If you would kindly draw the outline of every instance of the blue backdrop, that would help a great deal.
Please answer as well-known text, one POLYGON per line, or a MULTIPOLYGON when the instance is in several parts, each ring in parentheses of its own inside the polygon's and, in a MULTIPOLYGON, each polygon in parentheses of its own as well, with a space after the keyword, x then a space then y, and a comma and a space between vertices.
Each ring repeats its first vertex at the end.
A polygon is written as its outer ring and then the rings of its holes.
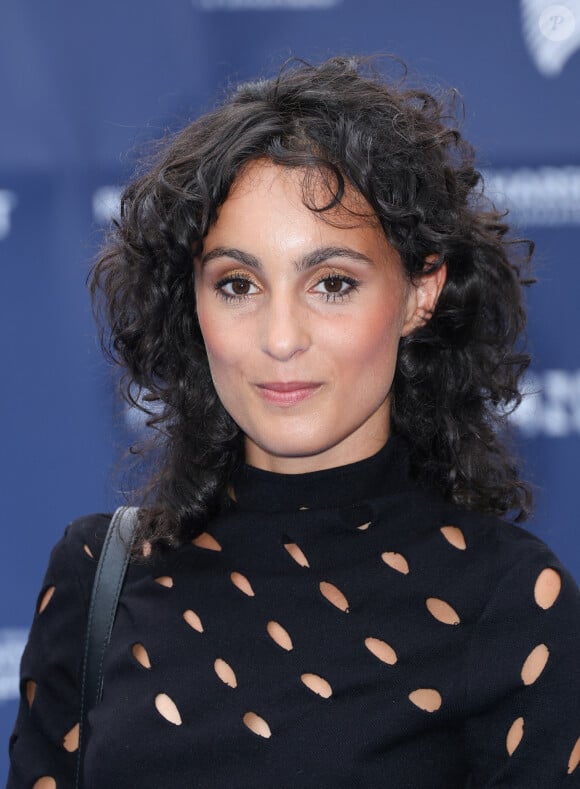
MULTIPOLYGON (((509 206, 520 230, 537 241, 536 272, 540 282, 529 295, 529 344, 535 359, 528 381, 529 395, 515 416, 517 441, 537 490, 538 512, 529 527, 549 543, 580 580, 580 538, 577 501, 580 424, 580 355, 576 333, 580 310, 580 136, 580 0, 563 2, 487 0, 483 3, 374 0, 103 0, 90 3, 3 0, 0 15, 0 204, 2 467, 4 538, 0 574, 0 734, 5 743, 15 715, 18 662, 50 548, 71 518, 92 511, 108 511, 121 500, 113 469, 131 424, 113 398, 112 375, 99 356, 85 288, 87 270, 101 231, 115 211, 119 185, 130 176, 133 162, 131 151, 211 106, 226 82, 272 73, 291 54, 315 60, 337 53, 397 52, 432 85, 457 86, 466 99, 466 134, 478 145, 489 185, 499 204, 509 206)), ((6 769, 3 747, 0 765, 6 769)))

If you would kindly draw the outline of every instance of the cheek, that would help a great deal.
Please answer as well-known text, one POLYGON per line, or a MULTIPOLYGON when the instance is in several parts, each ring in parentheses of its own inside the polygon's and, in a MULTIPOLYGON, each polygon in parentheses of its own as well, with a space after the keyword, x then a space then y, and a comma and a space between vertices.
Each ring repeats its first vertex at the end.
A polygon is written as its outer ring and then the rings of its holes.
POLYGON ((212 337, 206 340, 206 351, 211 375, 214 385, 219 396, 222 401, 225 394, 231 389, 232 383, 238 371, 238 366, 237 359, 231 346, 231 342, 226 342, 224 337, 215 333, 212 337))
POLYGON ((214 327, 202 329, 211 378, 217 395, 223 406, 236 422, 237 413, 236 409, 239 373, 239 362, 234 351, 237 350, 237 346, 232 347, 231 335, 227 335, 214 327))
POLYGON ((214 294, 209 292, 207 287, 202 282, 196 285, 196 309, 197 317, 201 332, 207 352, 219 356, 226 350, 227 346, 226 340, 228 332, 228 325, 217 307, 217 300, 214 294))
POLYGON ((378 305, 375 309, 368 310, 362 319, 355 324, 348 344, 351 363, 364 370, 380 376, 382 372, 387 375, 391 374, 395 366, 403 320, 400 309, 393 309, 393 305, 383 303, 378 305))
POLYGON ((239 338, 234 342, 235 336, 228 325, 219 319, 215 312, 207 308, 206 299, 198 299, 197 308, 198 320, 205 346, 211 372, 214 379, 225 372, 232 363, 239 343, 239 338))
POLYGON ((202 332, 207 353, 210 364, 226 364, 231 363, 232 351, 231 343, 227 342, 227 335, 214 325, 210 328, 206 327, 202 328, 202 332))

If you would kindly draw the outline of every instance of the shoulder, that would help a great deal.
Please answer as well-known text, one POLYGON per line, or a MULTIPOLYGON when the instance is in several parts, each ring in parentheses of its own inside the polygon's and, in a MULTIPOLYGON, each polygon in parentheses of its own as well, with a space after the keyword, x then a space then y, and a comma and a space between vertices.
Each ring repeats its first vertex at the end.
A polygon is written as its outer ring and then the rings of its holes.
POLYGON ((65 776, 73 780, 80 702, 80 686, 88 607, 98 559, 111 515, 97 514, 80 518, 69 524, 52 550, 38 599, 26 646, 21 659, 21 703, 10 747, 12 771, 9 780, 9 786, 31 786, 36 777, 48 771, 64 779, 57 784, 65 786, 65 776))
POLYGON ((562 562, 545 542, 528 530, 510 522, 493 517, 449 507, 445 511, 445 522, 441 528, 442 535, 462 555, 457 557, 463 568, 463 578, 469 581, 464 587, 482 617, 502 614, 508 619, 517 618, 516 611, 523 617, 549 611, 552 620, 560 620, 561 625, 580 616, 580 591, 575 580, 562 562))
MULTIPOLYGON (((549 546, 541 539, 529 530, 510 521, 479 513, 463 510, 453 507, 448 507, 444 509, 444 518, 451 526, 455 526, 461 532, 465 545, 465 550, 476 555, 489 572, 495 572, 501 575, 511 570, 528 564, 541 566, 551 564, 555 564, 562 567, 561 563, 549 546)), ((452 529, 446 529, 449 539, 453 533, 452 529)))
POLYGON ((51 555, 66 555, 73 556, 79 546, 86 555, 98 558, 112 517, 112 513, 96 513, 79 517, 68 524, 61 539, 55 545, 51 555))
POLYGON ((460 507, 444 500, 435 491, 417 487, 411 494, 403 497, 409 504, 402 518, 413 550, 420 553, 417 565, 441 586, 443 591, 463 608, 472 622, 495 606, 506 607, 505 611, 513 618, 515 611, 549 610, 548 602, 553 601, 553 614, 560 612, 569 618, 573 611, 577 617, 580 611, 580 594, 576 582, 563 563, 545 542, 528 529, 501 518, 460 507))
POLYGON ((431 535, 434 543, 428 540, 430 551, 437 545, 446 547, 444 554, 461 559, 473 569, 484 573, 491 579, 500 577, 513 568, 527 564, 534 565, 561 564, 549 546, 529 529, 518 525, 509 520, 461 507, 445 500, 434 490, 417 486, 408 491, 402 498, 404 513, 400 516, 416 535, 431 535))
POLYGON ((43 590, 53 587, 55 592, 63 587, 80 586, 80 590, 85 601, 89 598, 98 560, 111 518, 110 514, 99 513, 80 517, 68 524, 63 535, 54 546, 51 552, 46 573, 43 584, 43 590))
POLYGON ((55 544, 51 552, 51 556, 61 557, 76 549, 79 545, 88 556, 94 550, 99 553, 112 517, 112 513, 95 513, 79 517, 67 524, 62 535, 55 544))
POLYGON ((68 525, 63 535, 52 550, 38 597, 28 643, 23 658, 23 670, 32 667, 32 676, 44 674, 37 665, 39 660, 51 663, 56 654, 65 665, 68 659, 63 651, 65 645, 70 655, 76 654, 75 647, 78 640, 82 641, 93 582, 101 549, 111 516, 103 513, 79 518, 68 525), (47 644, 51 644, 50 650, 51 658, 47 657, 47 644))
POLYGON ((500 772, 510 786, 559 786, 568 765, 568 773, 572 772, 578 740, 578 710, 580 703, 580 683, 577 679, 577 657, 580 651, 580 592, 574 579, 548 545, 525 528, 496 518, 447 507, 444 527, 454 557, 446 563, 445 572, 450 598, 460 615, 465 637, 462 690, 465 707, 465 741, 477 785, 491 785, 500 772))

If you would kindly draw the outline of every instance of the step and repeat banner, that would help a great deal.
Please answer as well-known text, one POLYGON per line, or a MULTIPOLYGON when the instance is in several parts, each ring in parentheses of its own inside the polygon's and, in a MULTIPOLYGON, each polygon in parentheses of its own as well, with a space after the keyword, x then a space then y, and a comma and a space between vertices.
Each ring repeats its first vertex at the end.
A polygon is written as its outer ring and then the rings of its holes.
MULTIPOLYGON (((290 55, 317 61, 334 54, 395 53, 431 86, 457 87, 465 99, 465 132, 478 148, 488 187, 497 204, 508 208, 519 233, 535 239, 537 284, 529 293, 529 346, 535 358, 526 381, 527 398, 514 416, 515 438, 536 491, 537 513, 528 527, 549 543, 580 581, 580 520, 577 500, 580 478, 580 0, 552 3, 541 0, 488 0, 484 3, 377 0, 104 0, 70 1, 3 0, 0 15, 0 330, 3 549, 0 560, 0 735, 6 743, 16 709, 18 664, 49 552, 70 519, 92 511, 108 511, 122 500, 122 458, 128 438, 139 429, 138 420, 115 401, 113 374, 100 357, 86 291, 86 276, 103 230, 117 211, 120 188, 135 167, 135 152, 213 105, 228 83, 274 73, 290 55)), ((0 768, 6 769, 5 746, 0 752, 0 768)))

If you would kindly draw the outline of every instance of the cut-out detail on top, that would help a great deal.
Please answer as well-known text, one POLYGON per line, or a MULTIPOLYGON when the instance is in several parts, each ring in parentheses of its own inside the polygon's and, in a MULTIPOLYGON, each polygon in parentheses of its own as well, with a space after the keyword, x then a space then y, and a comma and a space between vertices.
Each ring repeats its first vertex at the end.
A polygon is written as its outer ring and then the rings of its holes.
POLYGON ((534 598, 538 606, 544 610, 547 610, 553 606, 559 596, 561 589, 561 578, 559 573, 555 570, 551 568, 545 568, 538 576, 534 588, 534 598))
POLYGON ((242 574, 238 572, 232 572, 230 575, 230 579, 235 586, 247 596, 255 596, 255 593, 248 579, 242 574))
POLYGON ((359 530, 364 531, 368 530, 368 529, 371 524, 370 520, 369 522, 364 523, 356 527, 359 530))
POLYGON ((57 789, 57 785, 55 779, 50 776, 42 776, 33 785, 32 789, 57 789))
POLYGON ((182 719, 178 709, 174 701, 165 693, 156 694, 155 701, 155 706, 160 715, 169 722, 177 726, 182 725, 182 719))
POLYGON ((316 674, 310 673, 303 673, 300 678, 305 686, 314 693, 324 698, 329 698, 333 692, 330 683, 322 677, 316 674))
POLYGON ((271 730, 267 722, 262 718, 253 712, 249 711, 243 715, 243 723, 255 734, 264 738, 271 738, 271 730))
POLYGON ((288 553, 296 563, 303 567, 309 568, 310 566, 308 560, 303 552, 300 548, 296 543, 284 543, 284 547, 288 553))
POLYGON ((520 744, 524 733, 524 718, 519 716, 512 724, 508 732, 506 739, 506 748, 509 756, 511 757, 520 744))
POLYGON ((172 588, 174 584, 172 577, 168 576, 159 576, 154 579, 156 583, 166 588, 172 588))
POLYGON ((189 609, 183 612, 183 618, 188 625, 193 629, 200 633, 205 632, 200 618, 193 610, 189 609))
POLYGON ((419 688, 409 694, 408 698, 413 704, 424 711, 431 713, 436 712, 441 707, 442 701, 441 695, 437 690, 429 688, 419 688))
POLYGON ((87 556, 88 555, 91 559, 94 559, 94 556, 89 546, 85 543, 83 546, 83 550, 87 556))
POLYGON ((567 772, 568 774, 572 774, 576 769, 580 763, 580 736, 576 741, 576 742, 571 752, 568 763, 567 772))
POLYGON ((429 612, 434 618, 442 623, 449 625, 458 625, 461 621, 459 616, 453 607, 448 603, 442 599, 433 597, 426 600, 426 605, 429 612))
POLYGON ((405 575, 409 573, 409 565, 407 560, 402 554, 395 552, 383 552, 381 555, 383 562, 393 569, 400 573, 405 575))
POLYGON ((267 631, 272 640, 282 648, 287 651, 291 651, 293 648, 293 643, 290 636, 283 626, 274 620, 270 620, 267 625, 267 631))
POLYGON ((383 662, 393 666, 396 663, 398 658, 394 649, 387 643, 375 637, 367 637, 364 642, 367 649, 377 658, 383 662))
POLYGON ((38 607, 38 614, 42 614, 46 609, 53 597, 55 590, 55 585, 48 587, 43 594, 38 607))
POLYGON ((70 753, 74 752, 78 749, 79 745, 79 730, 80 728, 79 723, 76 723, 66 734, 63 739, 63 747, 70 753))
POLYGON ((232 688, 237 688, 237 679, 235 673, 229 664, 224 659, 219 658, 214 661, 214 669, 217 675, 222 682, 232 688))
POLYGON ((132 647, 132 654, 136 661, 143 667, 147 669, 151 669, 151 664, 149 656, 147 651, 142 643, 135 643, 132 647))
POLYGON ((459 550, 466 550, 467 547, 465 537, 461 529, 454 526, 449 525, 441 527, 440 532, 450 545, 459 550))
POLYGON ((222 551, 222 546, 209 532, 203 532, 193 539, 192 542, 195 546, 208 550, 217 552, 222 551))
POLYGON ((34 680, 28 679, 25 684, 25 693, 27 701, 29 708, 32 707, 36 694, 37 684, 34 680))
POLYGON ((533 684, 539 677, 542 673, 548 661, 549 655, 549 648, 544 644, 538 644, 530 653, 527 657, 521 669, 521 677, 524 685, 528 686, 533 684))
POLYGON ((349 614, 349 604, 347 599, 343 593, 334 585, 330 582, 322 581, 319 585, 320 592, 325 599, 334 606, 344 612, 349 614))

